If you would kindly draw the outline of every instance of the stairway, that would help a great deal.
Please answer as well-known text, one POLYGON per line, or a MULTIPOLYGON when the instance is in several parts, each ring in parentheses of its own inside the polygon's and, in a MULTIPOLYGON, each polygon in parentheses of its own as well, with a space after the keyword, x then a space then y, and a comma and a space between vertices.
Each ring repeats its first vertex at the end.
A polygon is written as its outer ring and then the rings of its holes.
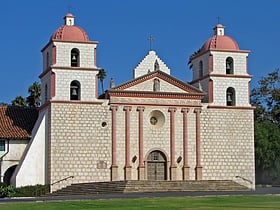
POLYGON ((81 183, 73 184, 71 185, 49 194, 51 196, 57 196, 80 195, 94 195, 98 194, 121 193, 144 192, 165 192, 188 191, 248 191, 248 188, 233 181, 227 180, 212 180, 190 181, 152 181, 144 180, 140 181, 134 180, 129 181, 121 181, 103 182, 81 183))

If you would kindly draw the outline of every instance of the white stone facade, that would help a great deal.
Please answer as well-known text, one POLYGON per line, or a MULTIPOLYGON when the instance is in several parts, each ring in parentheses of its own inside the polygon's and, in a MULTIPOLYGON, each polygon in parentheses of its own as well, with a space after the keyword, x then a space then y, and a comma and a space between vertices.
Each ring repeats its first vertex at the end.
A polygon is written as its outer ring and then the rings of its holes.
POLYGON ((30 140, 5 140, 5 143, 6 151, 2 152, 0 152, 1 163, 0 168, 0 178, 1 176, 0 182, 3 182, 4 176, 8 169, 19 164, 20 160, 27 145, 29 141, 30 140))
MULTIPOLYGON (((42 53, 53 53, 50 46, 56 46, 56 62, 47 71, 45 61, 41 78, 43 90, 47 84, 47 96, 42 105, 41 116, 44 111, 45 119, 34 134, 32 142, 38 142, 44 152, 44 169, 35 167, 39 160, 29 164, 36 170, 42 170, 33 174, 26 173, 32 180, 42 184, 49 184, 60 182, 50 187, 52 191, 72 183, 123 180, 147 180, 154 176, 152 168, 158 165, 162 170, 159 179, 168 180, 236 180, 250 188, 254 189, 254 149, 253 110, 249 103, 249 85, 250 77, 247 72, 247 53, 241 52, 225 52, 211 51, 199 56, 193 60, 193 84, 196 88, 171 76, 169 69, 154 51, 150 51, 134 70, 134 80, 110 89, 101 98, 97 99, 97 67, 93 60, 96 46, 91 43, 50 42, 42 53), (70 50, 77 47, 80 51, 81 67, 75 68, 70 66, 70 50), (79 81, 81 90, 79 100, 70 100, 70 83, 75 80, 79 81), (228 87, 233 87, 236 92, 236 105, 230 107, 226 105, 226 91, 228 87), (234 59, 234 75, 225 75, 225 59, 229 56, 234 59), (198 74, 199 61, 203 61, 203 75, 198 74), (209 100, 210 96, 214 98, 212 103, 203 103, 209 100), (35 179, 38 174, 42 175, 42 181, 35 179), (158 153, 161 157, 161 163, 157 157, 158 153), (155 88, 155 79, 159 86, 155 88), (201 85, 203 92, 197 88, 201 85), (210 87, 210 79, 214 85, 210 87), (204 94, 206 99, 202 101, 204 94)), ((18 183, 28 184, 24 178, 24 173, 14 176, 18 183)), ((29 149, 23 159, 36 155, 35 149, 29 149)), ((19 172, 24 172, 24 159, 19 172)))
POLYGON ((134 70, 134 79, 138 77, 154 71, 155 71, 155 63, 158 62, 159 71, 160 70, 168 74, 170 74, 170 70, 167 66, 156 54, 156 52, 151 50, 136 67, 134 70))

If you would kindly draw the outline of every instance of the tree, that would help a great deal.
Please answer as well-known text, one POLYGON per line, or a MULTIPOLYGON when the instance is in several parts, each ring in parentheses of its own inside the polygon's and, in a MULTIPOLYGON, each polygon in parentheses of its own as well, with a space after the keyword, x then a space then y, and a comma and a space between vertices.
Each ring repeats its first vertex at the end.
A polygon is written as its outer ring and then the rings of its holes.
POLYGON ((280 128, 275 124, 269 121, 260 122, 256 121, 255 124, 255 154, 256 170, 256 174, 257 182, 266 183, 271 183, 269 184, 280 182, 280 175, 279 177, 280 171, 280 128))
POLYGON ((280 86, 279 69, 276 69, 265 77, 262 77, 258 83, 258 87, 254 88, 251 93, 251 101, 252 105, 256 107, 254 115, 255 119, 255 151, 256 169, 257 175, 256 173, 257 182, 266 183, 280 183, 280 86))
POLYGON ((99 68, 98 79, 99 79, 101 83, 102 93, 104 93, 104 86, 103 82, 107 75, 106 71, 102 68, 100 70, 99 68))
POLYGON ((27 98, 27 102, 29 107, 34 107, 36 108, 40 106, 40 102, 41 88, 40 84, 38 82, 34 82, 28 89, 28 93, 30 94, 27 98))
POLYGON ((191 55, 189 57, 188 63, 189 69, 192 69, 193 66, 192 61, 194 57, 200 53, 201 49, 199 49, 196 51, 191 55))
POLYGON ((252 105, 256 107, 255 114, 255 119, 260 121, 264 121, 268 120, 273 122, 280 126, 280 84, 279 69, 276 69, 265 77, 261 78, 262 79, 258 82, 259 86, 259 87, 253 89, 251 93, 251 99, 252 105))
POLYGON ((21 96, 17 96, 13 101, 12 99, 12 105, 15 106, 26 106, 26 99, 25 98, 21 96))

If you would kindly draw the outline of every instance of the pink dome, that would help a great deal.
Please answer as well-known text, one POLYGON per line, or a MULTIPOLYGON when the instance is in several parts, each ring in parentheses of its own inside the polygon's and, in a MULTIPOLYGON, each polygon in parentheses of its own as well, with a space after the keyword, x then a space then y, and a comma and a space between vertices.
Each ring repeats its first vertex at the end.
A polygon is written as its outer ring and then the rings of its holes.
POLYGON ((225 35, 224 34, 224 26, 220 24, 217 24, 214 29, 214 36, 213 36, 206 41, 201 48, 200 52, 206 52, 206 51, 215 49, 216 50, 221 50, 238 51, 239 49, 239 47, 236 41, 230 37, 225 35))
POLYGON ((210 38, 205 42, 201 48, 201 52, 205 52, 212 49, 221 50, 226 50, 235 51, 239 50, 239 47, 236 41, 230 37, 228 36, 220 36, 214 35, 214 36, 210 38))
POLYGON ((75 18, 72 14, 68 13, 64 18, 65 20, 65 24, 59 28, 52 34, 51 39, 51 40, 70 41, 86 42, 89 41, 88 35, 86 33, 81 27, 77 26, 74 25, 74 18, 75 18))
POLYGON ((85 41, 89 41, 88 35, 86 33, 83 29, 77 26, 73 26, 63 25, 55 31, 51 37, 51 40, 71 41, 80 41, 84 42, 85 41))

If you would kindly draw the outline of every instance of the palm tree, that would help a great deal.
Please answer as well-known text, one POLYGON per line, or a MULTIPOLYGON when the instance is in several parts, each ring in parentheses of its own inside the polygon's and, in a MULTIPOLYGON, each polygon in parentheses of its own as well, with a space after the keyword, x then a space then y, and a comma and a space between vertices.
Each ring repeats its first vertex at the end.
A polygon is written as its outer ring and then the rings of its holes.
POLYGON ((99 68, 98 79, 99 79, 101 83, 102 93, 104 93, 104 86, 103 82, 107 75, 106 71, 102 68, 100 70, 99 68))
POLYGON ((192 60, 195 56, 199 54, 201 49, 199 49, 196 51, 191 55, 189 57, 188 63, 189 69, 192 69, 193 65, 192 64, 192 60))
POLYGON ((17 96, 13 101, 12 99, 12 105, 15 106, 20 106, 21 107, 22 106, 26 106, 26 99, 21 96, 17 96))
POLYGON ((27 102, 30 107, 36 107, 36 108, 40 106, 40 103, 41 87, 39 83, 40 82, 35 82, 29 87, 28 91, 30 95, 27 98, 27 102))

